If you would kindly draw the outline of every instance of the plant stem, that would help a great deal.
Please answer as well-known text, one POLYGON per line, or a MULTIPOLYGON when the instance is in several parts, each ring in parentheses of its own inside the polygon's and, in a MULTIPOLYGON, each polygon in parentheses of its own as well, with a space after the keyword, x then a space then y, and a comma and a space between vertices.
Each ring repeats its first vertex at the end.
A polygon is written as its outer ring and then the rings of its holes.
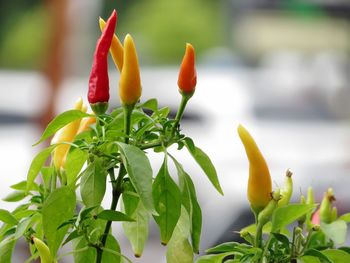
POLYGON ((161 146, 162 146, 162 142, 161 141, 158 141, 154 142, 142 145, 141 147, 140 145, 140 149, 143 150, 156 147, 161 146))
POLYGON ((178 110, 175 118, 175 122, 173 127, 172 129, 171 136, 172 138, 174 134, 176 129, 177 128, 182 117, 186 106, 188 101, 190 98, 190 96, 182 95, 182 99, 178 110))
MULTIPOLYGON (((126 173, 125 168, 121 161, 117 179, 116 180, 113 167, 108 170, 111 179, 112 189, 112 201, 110 209, 115 211, 122 191, 122 186, 123 178, 126 173)), ((131 116, 134 106, 134 105, 128 106, 130 105, 124 105, 123 110, 124 108, 124 131, 126 135, 124 141, 127 145, 129 142, 129 137, 131 129, 131 116)), ((105 247, 108 235, 111 229, 112 221, 108 220, 106 224, 104 232, 102 236, 101 242, 101 246, 97 248, 96 263, 101 263, 103 251, 102 247, 105 247)))
POLYGON ((262 239, 262 233, 263 227, 262 225, 258 223, 256 230, 255 242, 255 246, 259 248, 261 247, 262 239))

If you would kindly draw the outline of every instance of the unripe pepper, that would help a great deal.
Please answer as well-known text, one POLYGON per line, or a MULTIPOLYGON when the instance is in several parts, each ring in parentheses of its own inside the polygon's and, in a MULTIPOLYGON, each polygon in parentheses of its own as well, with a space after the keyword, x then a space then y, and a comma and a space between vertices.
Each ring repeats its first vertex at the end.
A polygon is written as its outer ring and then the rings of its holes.
POLYGON ((38 251, 41 262, 42 263, 55 263, 57 262, 52 256, 48 247, 43 241, 38 238, 34 237, 32 237, 32 241, 38 251))
MULTIPOLYGON (((53 144, 65 142, 72 142, 74 139, 78 131, 81 121, 82 120, 77 120, 68 124, 62 128, 56 133, 51 142, 51 144, 53 144)), ((70 145, 66 144, 61 144, 55 148, 52 159, 55 167, 57 170, 64 169, 65 162, 67 154, 70 148, 70 145)), ((76 110, 84 110, 84 108, 86 112, 86 108, 83 104, 82 98, 79 98, 76 102, 74 106, 75 111, 76 110)))
MULTIPOLYGON (((109 50, 110 52, 115 65, 116 65, 117 69, 121 72, 123 65, 123 57, 124 49, 118 37, 114 34, 113 37, 111 45, 109 50)), ((99 25, 102 32, 105 27, 106 25, 106 22, 101 18, 99 18, 99 25)))
POLYGON ((93 110, 96 114, 104 114, 108 107, 109 96, 110 98, 109 91, 108 64, 108 52, 111 45, 112 39, 114 35, 117 17, 115 9, 112 14, 108 20, 104 29, 101 36, 97 42, 95 51, 93 61, 89 82, 88 100, 93 110))
POLYGON ((307 197, 306 204, 314 204, 315 202, 313 190, 314 189, 310 186, 311 187, 308 187, 307 197))
POLYGON ((141 95, 141 83, 139 66, 138 59, 135 46, 133 39, 131 35, 127 34, 124 40, 124 53, 123 66, 120 77, 119 84, 119 93, 120 99, 122 104, 126 106, 132 106, 137 103, 141 95))
POLYGON ((279 201, 281 197, 280 191, 278 188, 277 190, 271 193, 270 192, 271 197, 269 202, 261 212, 259 213, 258 218, 258 225, 264 226, 269 220, 271 218, 273 211, 277 208, 278 204, 279 201))
POLYGON ((279 206, 283 206, 288 205, 292 195, 293 191, 293 186, 292 175, 293 173, 288 169, 286 172, 285 180, 283 188, 281 190, 281 199, 278 204, 279 206))
POLYGON ((191 44, 187 43, 186 45, 186 49, 185 54, 182 61, 178 78, 178 85, 180 93, 183 95, 191 97, 194 93, 197 81, 197 75, 195 65, 195 52, 193 47, 191 44))
POLYGON ((263 209, 268 204, 271 199, 272 185, 271 179, 268 167, 265 160, 258 147, 254 140, 247 130, 240 124, 238 127, 238 133, 243 144, 244 145, 249 162, 249 170, 248 189, 247 193, 249 201, 254 212, 257 213, 263 209))
POLYGON ((325 194, 321 203, 320 210, 320 221, 328 224, 332 222, 332 202, 335 201, 335 198, 333 194, 333 189, 331 188, 329 188, 325 194))

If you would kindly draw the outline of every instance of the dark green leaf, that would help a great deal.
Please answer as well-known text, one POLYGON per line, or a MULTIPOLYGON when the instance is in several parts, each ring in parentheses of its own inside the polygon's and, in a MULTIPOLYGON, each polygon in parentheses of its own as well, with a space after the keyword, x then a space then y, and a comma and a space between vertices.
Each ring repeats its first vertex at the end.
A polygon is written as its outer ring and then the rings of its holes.
POLYGON ((95 216, 97 217, 97 218, 105 220, 114 221, 134 221, 134 220, 125 214, 121 212, 113 210, 104 210, 95 216))
POLYGON ((340 247, 337 249, 342 250, 348 253, 349 255, 350 253, 350 247, 340 247))
POLYGON ((10 202, 16 202, 21 200, 25 198, 27 195, 25 191, 14 191, 12 192, 2 199, 3 201, 10 202))
POLYGON ((188 150, 198 164, 202 169, 207 176, 210 181, 219 193, 223 195, 223 191, 222 190, 218 179, 216 170, 213 164, 207 154, 203 152, 200 148, 193 146, 195 145, 188 144, 188 140, 186 140, 185 143, 188 150))
POLYGON ((309 249, 304 252, 304 255, 317 257, 318 258, 322 261, 329 263, 333 263, 332 260, 331 260, 325 255, 319 251, 315 249, 309 249))
POLYGON ((73 217, 75 209, 76 201, 75 193, 70 187, 65 186, 60 188, 59 188, 50 193, 43 205, 42 209, 43 223, 43 228, 51 253, 55 256, 68 229, 68 227, 58 228, 61 224, 69 220, 73 217))
POLYGON ((1 241, 0 246, 0 263, 9 263, 13 262, 12 259, 12 254, 15 246, 16 240, 13 235, 12 235, 1 241))
MULTIPOLYGON (((225 257, 229 256, 233 254, 232 252, 227 252, 227 253, 212 255, 206 255, 201 257, 197 259, 196 263, 222 263, 225 257)), ((241 260, 240 262, 242 262, 241 260)))
POLYGON ((344 251, 335 249, 329 249, 327 250, 323 250, 322 253, 335 263, 345 263, 350 262, 350 255, 344 251))
POLYGON ((56 146, 57 145, 51 145, 51 146, 43 150, 36 155, 31 164, 27 175, 27 191, 30 191, 32 188, 33 183, 45 162, 46 160, 50 155, 56 146))
POLYGON ((18 223, 17 219, 8 211, 3 209, 0 209, 0 221, 1 221, 10 225, 14 225, 18 223))
POLYGON ((310 256, 302 256, 300 259, 301 263, 321 263, 321 262, 318 257, 310 256))
POLYGON ((180 216, 181 210, 181 196, 180 191, 178 187, 169 174, 167 164, 167 157, 165 157, 164 161, 155 180, 153 184, 153 197, 156 208, 156 210, 159 215, 154 217, 160 229, 161 240, 162 244, 167 244, 171 237, 178 220, 180 216))
POLYGON ((81 118, 92 116, 79 110, 70 110, 62 113, 54 118, 48 125, 38 142, 37 142, 32 146, 34 146, 42 142, 51 136, 59 130, 68 124, 76 120, 83 119, 81 118))
POLYGON ((184 206, 189 214, 191 222, 191 237, 193 249, 195 253, 199 253, 199 248, 200 238, 202 223, 202 214, 200 206, 198 202, 194 185, 190 177, 184 170, 181 164, 179 163, 172 157, 173 160, 178 172, 180 188, 182 193, 182 202, 184 206))
POLYGON ((151 98, 153 99, 150 99, 140 105, 140 107, 151 110, 154 112, 157 111, 158 107, 158 103, 156 99, 155 98, 151 98))
POLYGON ((235 242, 227 242, 218 245, 212 248, 207 249, 206 252, 207 253, 217 253, 232 252, 234 249, 235 248, 240 245, 239 243, 235 242))
POLYGON ((146 241, 148 237, 149 227, 149 215, 142 202, 138 202, 137 208, 133 211, 132 215, 128 215, 136 222, 123 222, 122 225, 125 235, 130 242, 134 253, 136 257, 141 257, 146 241))
POLYGON ((153 203, 152 194, 152 169, 148 159, 144 152, 138 148, 134 146, 119 142, 118 141, 118 145, 121 153, 121 157, 124 165, 132 183, 140 197, 142 203, 144 204, 145 208, 153 214, 157 214, 156 213, 153 203))
POLYGON ((184 207, 182 205, 181 211, 181 215, 174 230, 168 245, 168 247, 166 255, 167 263, 193 263, 193 251, 191 246, 188 240, 190 233, 190 223, 189 216, 184 207))
POLYGON ((321 223, 321 229, 325 234, 328 237, 333 240, 335 244, 340 245, 338 244, 342 244, 345 242, 347 234, 347 226, 344 220, 337 220, 329 224, 323 223, 321 223))
POLYGON ((87 207, 82 208, 79 213, 77 221, 77 224, 79 224, 86 219, 89 214, 98 207, 100 206, 98 204, 97 206, 87 207))
POLYGON ((282 234, 278 233, 271 233, 276 239, 277 240, 281 243, 283 244, 284 249, 286 249, 286 253, 289 253, 290 247, 290 243, 288 237, 282 234))
POLYGON ((63 246, 74 239, 78 238, 78 237, 82 235, 79 235, 77 230, 75 230, 70 233, 62 244, 62 246, 63 246))
MULTIPOLYGON (((121 256, 113 253, 109 253, 107 249, 106 251, 103 252, 102 257, 102 263, 120 263, 121 261, 121 256)), ((120 247, 117 241, 112 235, 108 235, 107 238, 106 244, 106 248, 111 250, 120 254, 120 247)))
POLYGON ((80 148, 73 148, 75 149, 71 150, 67 156, 65 165, 65 169, 67 180, 67 184, 69 185, 74 182, 77 176, 81 170, 88 157, 88 153, 79 149, 80 148))
POLYGON ((278 207, 273 213, 272 218, 272 232, 276 232, 285 226, 289 225, 290 224, 302 216, 313 210, 315 207, 315 205, 299 204, 291 204, 282 207, 278 207))
POLYGON ((94 162, 90 163, 87 168, 84 172, 81 178, 80 186, 80 190, 81 196, 85 206, 89 207, 96 206, 100 205, 104 197, 106 189, 106 184, 107 172, 102 165, 101 159, 95 158, 94 162))

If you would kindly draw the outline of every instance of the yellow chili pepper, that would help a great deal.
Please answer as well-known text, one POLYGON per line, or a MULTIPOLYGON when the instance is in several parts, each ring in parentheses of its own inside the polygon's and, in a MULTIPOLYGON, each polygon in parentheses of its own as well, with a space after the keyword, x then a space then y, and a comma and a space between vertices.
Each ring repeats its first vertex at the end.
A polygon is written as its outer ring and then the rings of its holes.
MULTIPOLYGON (((70 123, 58 131, 55 135, 50 144, 54 144, 64 142, 72 142, 74 139, 76 135, 80 125, 81 120, 77 120, 70 123)), ((63 144, 56 147, 53 153, 53 162, 56 169, 59 170, 64 168, 66 157, 68 152, 70 148, 70 145, 64 144, 63 144)), ((83 105, 83 103, 82 98, 79 98, 76 102, 73 109, 77 110, 86 111, 86 106, 83 105)))
POLYGON ((272 185, 271 179, 268 167, 266 162, 257 145, 252 137, 246 129, 242 125, 238 125, 238 133, 243 144, 244 145, 249 162, 249 169, 248 192, 248 199, 254 212, 257 214, 268 204, 271 199, 272 185))
POLYGON ((38 251, 41 263, 56 263, 57 261, 53 259, 53 258, 48 247, 43 241, 38 238, 34 237, 32 237, 32 240, 35 246, 38 251))
POLYGON ((77 133, 78 134, 82 133, 82 132, 90 130, 91 126, 90 128, 91 125, 96 123, 96 117, 89 117, 82 119, 80 124, 79 129, 77 133))
MULTIPOLYGON (((124 49, 118 37, 114 34, 111 45, 109 50, 110 52, 115 65, 120 72, 122 71, 123 63, 123 57, 124 49)), ((102 32, 105 27, 106 23, 100 16, 99 21, 99 25, 102 32)))
POLYGON ((135 46, 133 39, 131 35, 127 34, 124 40, 124 60, 120 78, 119 83, 119 93, 120 99, 123 105, 130 106, 134 105, 139 99, 141 95, 141 86, 140 73, 138 59, 135 46))

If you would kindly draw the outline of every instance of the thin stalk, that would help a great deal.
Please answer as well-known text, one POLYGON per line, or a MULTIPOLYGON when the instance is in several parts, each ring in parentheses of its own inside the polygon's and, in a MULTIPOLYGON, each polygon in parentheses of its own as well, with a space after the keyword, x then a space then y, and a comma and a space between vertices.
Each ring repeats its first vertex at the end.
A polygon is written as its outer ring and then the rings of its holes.
POLYGON ((255 244, 256 247, 261 248, 262 242, 262 234, 263 226, 260 224, 258 224, 256 229, 255 244))
POLYGON ((140 149, 143 150, 156 147, 161 146, 162 146, 162 143, 159 141, 155 141, 157 142, 154 142, 146 144, 140 146, 140 149))
POLYGON ((182 99, 178 110, 175 118, 175 122, 173 128, 172 127, 171 137, 173 137, 176 129, 177 128, 182 117, 186 106, 188 101, 189 101, 190 97, 191 96, 188 96, 182 95, 182 99))
MULTIPOLYGON (((112 187, 112 202, 110 208, 112 210, 116 210, 117 205, 121 194, 122 194, 122 186, 123 178, 126 173, 123 163, 121 163, 120 166, 118 176, 116 180, 113 167, 108 170, 110 176, 112 187)), ((124 131, 126 135, 124 142, 128 144, 129 142, 129 137, 131 129, 131 116, 134 105, 130 106, 124 104, 124 131)), ((110 232, 112 221, 108 220, 105 227, 104 233, 101 240, 101 246, 96 248, 97 252, 96 263, 101 263, 102 258, 103 250, 106 244, 108 233, 110 232)))

